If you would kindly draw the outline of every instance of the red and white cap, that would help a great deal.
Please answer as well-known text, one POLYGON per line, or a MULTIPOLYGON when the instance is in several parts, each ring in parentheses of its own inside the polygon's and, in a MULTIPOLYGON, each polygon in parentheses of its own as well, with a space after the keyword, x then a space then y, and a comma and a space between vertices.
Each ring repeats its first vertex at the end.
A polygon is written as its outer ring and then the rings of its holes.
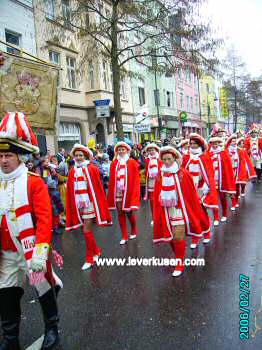
POLYGON ((119 141, 115 146, 114 148, 114 152, 116 153, 118 148, 121 147, 125 147, 129 153, 130 151, 131 153, 131 148, 128 144, 123 141, 119 141))
POLYGON ((19 154, 39 153, 39 149, 38 145, 37 140, 31 128, 25 115, 21 112, 8 112, 4 117, 1 122, 0 127, 0 151, 8 151, 13 152, 19 154))
POLYGON ((241 137, 237 139, 237 144, 239 144, 241 142, 245 141, 245 138, 243 137, 241 137))
POLYGON ((160 152, 160 148, 154 143, 151 143, 147 145, 144 149, 146 151, 148 151, 148 149, 153 149, 151 148, 155 149, 158 153, 160 152))
POLYGON ((185 140, 181 140, 180 143, 176 146, 179 148, 183 147, 184 145, 189 144, 189 139, 183 139, 185 140))
POLYGON ((191 133, 189 136, 189 140, 193 140, 200 144, 200 145, 205 151, 208 147, 206 140, 200 135, 196 133, 191 133))
POLYGON ((222 142, 223 142, 223 139, 221 137, 215 136, 216 137, 212 137, 209 139, 209 143, 222 142))
POLYGON ((78 151, 82 151, 87 158, 92 158, 93 156, 93 152, 87 147, 83 145, 76 143, 73 147, 71 151, 71 155, 74 156, 75 152, 78 151))
POLYGON ((181 159, 182 157, 181 153, 178 150, 171 146, 165 146, 160 148, 160 157, 161 159, 163 155, 169 153, 173 155, 177 159, 181 159))
POLYGON ((225 143, 225 147, 228 147, 231 143, 233 139, 237 139, 237 135, 235 134, 233 134, 229 137, 228 138, 225 143))

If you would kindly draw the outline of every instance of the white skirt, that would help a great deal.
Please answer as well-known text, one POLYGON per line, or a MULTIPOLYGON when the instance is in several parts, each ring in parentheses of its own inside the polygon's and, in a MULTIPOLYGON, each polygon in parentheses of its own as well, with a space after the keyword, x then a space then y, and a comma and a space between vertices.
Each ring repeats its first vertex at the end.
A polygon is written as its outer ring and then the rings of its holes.
POLYGON ((170 207, 171 208, 167 208, 168 218, 169 216, 169 221, 171 226, 175 226, 184 225, 185 223, 183 216, 182 211, 180 208, 170 207))
POLYGON ((96 216, 94 206, 92 202, 90 202, 90 204, 88 208, 84 208, 79 210, 81 218, 84 220, 89 219, 95 218, 96 216))

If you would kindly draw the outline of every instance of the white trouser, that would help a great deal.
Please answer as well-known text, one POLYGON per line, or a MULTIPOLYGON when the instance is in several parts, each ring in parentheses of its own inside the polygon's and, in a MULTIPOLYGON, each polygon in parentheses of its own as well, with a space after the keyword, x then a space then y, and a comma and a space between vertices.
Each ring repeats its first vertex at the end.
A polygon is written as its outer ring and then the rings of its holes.
MULTIPOLYGON (((0 251, 0 289, 2 288, 19 287, 24 288, 26 282, 26 278, 28 274, 28 271, 25 259, 19 252, 5 251, 0 251)), ((39 296, 41 296, 47 292, 51 287, 47 282, 43 282, 35 286, 39 296)))
POLYGON ((0 260, 0 288, 19 287, 24 287, 26 281, 27 269, 26 263, 24 258, 18 252, 6 251, 1 251, 0 260))

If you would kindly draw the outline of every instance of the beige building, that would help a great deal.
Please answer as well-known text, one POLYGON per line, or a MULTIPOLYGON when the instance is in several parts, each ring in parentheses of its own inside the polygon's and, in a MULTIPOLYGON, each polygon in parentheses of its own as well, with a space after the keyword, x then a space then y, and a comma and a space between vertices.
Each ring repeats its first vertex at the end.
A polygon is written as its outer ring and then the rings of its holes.
MULTIPOLYGON (((94 139, 96 143, 110 144, 114 142, 115 133, 114 114, 113 96, 112 91, 112 74, 108 58, 104 58, 102 54, 98 55, 91 49, 90 51, 91 39, 82 35, 81 31, 70 25, 73 4, 68 0, 34 0, 34 10, 37 50, 37 55, 44 60, 49 61, 61 67, 60 73, 58 107, 57 142, 51 143, 48 146, 54 151, 54 146, 63 147, 69 150, 75 142, 87 143, 89 139, 94 139), (110 118, 97 118, 94 100, 110 99, 110 118)), ((126 132, 126 136, 132 137, 133 117, 133 112, 131 96, 131 87, 129 79, 125 79, 122 83, 121 89, 124 131, 126 132)), ((93 17, 87 21, 95 21, 100 19, 93 17)))

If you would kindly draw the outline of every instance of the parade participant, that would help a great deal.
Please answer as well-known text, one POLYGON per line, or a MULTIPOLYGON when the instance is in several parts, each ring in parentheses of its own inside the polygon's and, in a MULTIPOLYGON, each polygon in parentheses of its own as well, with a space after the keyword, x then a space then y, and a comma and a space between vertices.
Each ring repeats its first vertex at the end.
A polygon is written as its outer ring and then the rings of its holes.
POLYGON ((111 164, 108 191, 108 201, 109 209, 113 210, 117 210, 120 229, 121 229, 122 237, 120 245, 127 243, 128 239, 128 235, 126 223, 126 214, 131 225, 131 232, 130 239, 135 239, 137 236, 137 231, 136 218, 134 214, 134 211, 138 210, 140 205, 140 190, 139 167, 139 163, 133 159, 130 158, 131 147, 126 143, 121 141, 116 144, 114 150, 115 154, 115 158, 111 164))
MULTIPOLYGON (((242 137, 237 140, 237 145, 242 151, 244 155, 245 161, 245 166, 247 174, 247 179, 250 181, 256 181, 254 180, 258 177, 257 176, 250 158, 248 154, 246 149, 244 147, 245 138, 243 137, 242 137)), ((245 197, 246 188, 246 184, 241 184, 241 187, 240 196, 245 197)))
POLYGON ((246 138, 244 145, 245 149, 246 149, 254 167, 257 175, 257 181, 259 182, 261 178, 261 174, 262 148, 262 139, 258 138, 259 130, 255 127, 254 127, 249 131, 250 137, 246 138))
POLYGON ((181 141, 177 146, 178 151, 183 155, 188 154, 189 152, 189 139, 185 139, 181 141))
POLYGON ((225 129, 221 127, 222 126, 217 123, 213 126, 211 134, 211 137, 219 137, 221 139, 221 143, 220 144, 223 149, 224 147, 224 145, 227 138, 226 131, 225 129))
MULTIPOLYGON (((227 199, 227 194, 233 196, 236 192, 236 187, 233 170, 232 166, 231 159, 227 150, 223 150, 222 146, 222 142, 221 138, 217 137, 213 137, 209 139, 210 147, 209 153, 213 163, 214 175, 216 186, 221 203, 222 207, 222 216, 220 221, 223 222, 227 221, 228 208, 227 199)), ((213 209, 214 219, 214 227, 219 225, 219 209, 213 209)))
POLYGON ((160 149, 156 144, 152 143, 149 143, 145 148, 146 153, 147 152, 148 156, 146 160, 145 159, 146 179, 146 189, 145 193, 144 200, 148 200, 149 198, 152 217, 151 225, 153 225, 153 195, 155 183, 155 180, 162 165, 162 163, 159 158, 159 153, 160 149))
POLYGON ((90 269, 101 253, 100 249, 97 245, 94 236, 92 228, 94 219, 99 226, 104 226, 111 225, 112 221, 108 207, 98 168, 93 164, 91 162, 93 155, 92 151, 86 146, 79 144, 74 144, 71 154, 75 161, 75 166, 71 168, 68 177, 66 197, 66 230, 69 231, 78 229, 83 226, 83 233, 86 245, 85 263, 82 267, 82 270, 90 269))
POLYGON ((154 195, 154 243, 164 242, 169 243, 176 257, 180 262, 176 267, 173 273, 174 278, 180 276, 184 269, 184 261, 186 250, 186 242, 185 238, 186 234, 190 236, 201 238, 206 229, 206 215, 199 201, 192 177, 187 170, 181 167, 181 155, 177 150, 170 146, 165 146, 160 149, 160 158, 163 163, 155 184, 154 195))
POLYGON ((19 350, 19 328, 21 317, 20 301, 24 292, 24 286, 27 274, 29 278, 30 284, 35 286, 43 314, 45 326, 45 333, 41 350, 53 349, 59 341, 58 332, 58 315, 56 297, 62 283, 52 270, 50 253, 52 221, 51 205, 46 185, 38 175, 29 172, 25 165, 21 160, 23 154, 39 152, 36 139, 23 113, 17 112, 7 114, 3 119, 0 125, 0 245, 0 313, 2 322, 3 340, 0 346, 0 350, 19 350))
POLYGON ((241 149, 237 147, 237 136, 236 134, 232 134, 227 140, 225 144, 225 148, 227 149, 231 158, 231 159, 234 175, 236 186, 236 194, 232 199, 232 203, 231 210, 234 211, 238 206, 239 208, 239 198, 241 190, 241 185, 246 185, 248 179, 247 177, 246 164, 244 155, 241 149))
MULTIPOLYGON (((204 138, 200 135, 195 133, 191 133, 189 137, 189 154, 183 156, 182 166, 189 171, 193 179, 195 187, 198 193, 199 199, 201 203, 205 208, 218 209, 218 199, 214 177, 214 173, 212 163, 210 156, 206 152, 208 146, 204 138)), ((192 243, 190 247, 195 250, 199 242, 198 238, 192 236, 192 243)), ((203 243, 209 243, 211 236, 210 230, 204 234, 204 238, 203 243)), ((210 221, 206 210, 207 227, 210 227, 210 221)))

